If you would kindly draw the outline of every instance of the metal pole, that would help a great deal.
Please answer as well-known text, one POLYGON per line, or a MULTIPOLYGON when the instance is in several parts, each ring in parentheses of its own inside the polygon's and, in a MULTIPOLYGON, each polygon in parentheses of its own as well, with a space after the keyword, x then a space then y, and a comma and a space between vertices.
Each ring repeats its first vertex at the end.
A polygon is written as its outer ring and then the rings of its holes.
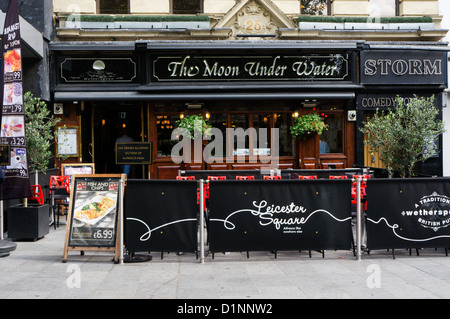
POLYGON ((200 261, 203 265, 204 261, 204 180, 200 178, 199 185, 199 190, 200 194, 199 198, 200 214, 200 261))
POLYGON ((120 218, 119 227, 119 264, 123 264, 124 263, 123 242, 123 233, 124 235, 123 228, 123 182, 123 178, 121 178, 119 184, 119 220, 120 218))
POLYGON ((361 259, 361 179, 358 177, 356 180, 356 195, 357 199, 356 204, 356 218, 357 226, 356 224, 357 252, 357 260, 360 261, 361 259))

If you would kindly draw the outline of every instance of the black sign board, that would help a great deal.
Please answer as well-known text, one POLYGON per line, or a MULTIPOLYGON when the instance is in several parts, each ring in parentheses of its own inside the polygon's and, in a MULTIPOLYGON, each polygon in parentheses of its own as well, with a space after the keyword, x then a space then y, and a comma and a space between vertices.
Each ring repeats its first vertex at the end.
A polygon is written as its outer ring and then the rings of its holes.
POLYGON ((210 181, 209 198, 209 225, 210 251, 215 252, 232 251, 311 250, 334 249, 349 249, 351 245, 351 180, 261 181, 210 181))
POLYGON ((151 142, 120 142, 116 144, 116 164, 152 164, 152 146, 151 142))
POLYGON ((283 55, 233 56, 194 55, 160 56, 152 57, 152 81, 157 82, 186 81, 260 81, 275 80, 306 81, 347 80, 349 76, 349 65, 348 56, 343 54, 310 54, 308 55, 283 55))
POLYGON ((92 248, 100 250, 105 250, 116 249, 117 256, 118 235, 117 226, 122 193, 120 189, 124 176, 116 174, 114 175, 74 175, 71 186, 70 203, 66 235, 66 245, 63 259, 67 261, 67 250, 94 250, 88 248, 92 248))
POLYGON ((0 144, 0 165, 2 166, 6 166, 10 165, 11 161, 11 154, 10 145, 6 144, 2 144, 1 146, 0 144))
POLYGON ((425 85, 440 85, 446 83, 447 65, 447 52, 431 51, 405 50, 365 50, 360 53, 361 67, 361 84, 367 84, 402 85, 412 85, 416 84, 425 85))
POLYGON ((26 198, 31 196, 29 178, 26 138, 25 112, 23 92, 23 78, 24 70, 22 60, 21 29, 19 17, 18 0, 11 0, 9 4, 4 23, 2 41, 2 60, 3 68, 1 94, 2 98, 0 144, 6 144, 10 146, 11 155, 11 160, 8 166, 4 168, 5 178, 4 182, 0 186, 0 199, 5 200, 5 199, 26 198))
POLYGON ((367 216, 366 220, 367 230, 367 244, 369 249, 419 248, 450 247, 450 179, 444 178, 413 178, 411 179, 371 179, 367 181, 367 216))
POLYGON ((197 235, 198 225, 197 216, 199 209, 197 202, 197 181, 137 180, 127 180, 126 213, 126 220, 125 229, 127 250, 131 252, 146 252, 150 251, 173 252, 197 252, 197 235))
POLYGON ((60 66, 59 83, 63 84, 74 83, 138 83, 139 79, 137 74, 138 66, 135 57, 111 57, 107 56, 94 58, 90 57, 67 57, 61 56, 59 59, 60 66))
POLYGON ((402 93, 398 94, 390 93, 382 93, 378 94, 372 93, 365 94, 357 94, 356 99, 356 108, 359 110, 364 110, 369 111, 393 109, 396 105, 397 96, 398 96, 404 99, 404 104, 407 105, 414 97, 421 98, 431 98, 434 94, 434 103, 437 109, 441 109, 442 105, 442 94, 440 93, 435 94, 421 93, 416 95, 412 93, 408 93, 406 94, 402 93))

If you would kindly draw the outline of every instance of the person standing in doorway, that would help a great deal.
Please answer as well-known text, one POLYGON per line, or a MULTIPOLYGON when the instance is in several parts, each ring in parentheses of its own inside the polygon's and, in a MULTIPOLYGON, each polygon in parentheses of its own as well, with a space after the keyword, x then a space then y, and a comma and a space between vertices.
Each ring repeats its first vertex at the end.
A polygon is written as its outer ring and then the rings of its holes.
MULTIPOLYGON (((128 136, 128 133, 125 127, 123 130, 122 128, 122 135, 116 139, 115 144, 117 145, 117 143, 130 142, 134 142, 134 140, 132 137, 128 136)), ((131 165, 129 164, 119 164, 120 168, 122 173, 126 174, 127 178, 128 178, 131 171, 131 165)), ((117 149, 117 146, 116 147, 115 149, 117 149)))

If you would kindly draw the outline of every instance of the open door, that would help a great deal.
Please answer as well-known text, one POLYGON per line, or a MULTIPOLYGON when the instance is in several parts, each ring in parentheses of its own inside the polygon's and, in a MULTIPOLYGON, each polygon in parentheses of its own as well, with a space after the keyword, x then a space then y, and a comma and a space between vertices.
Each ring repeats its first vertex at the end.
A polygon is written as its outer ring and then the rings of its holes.
MULTIPOLYGON (((122 173, 122 169, 119 165, 115 163, 115 148, 116 140, 124 135, 128 136, 130 141, 144 141, 146 137, 144 126, 143 106, 139 103, 129 103, 93 102, 91 103, 86 103, 91 115, 89 125, 84 138, 86 146, 85 147, 87 154, 85 156, 91 157, 93 163, 95 163, 96 173, 101 174, 105 174, 122 173)), ((142 165, 132 165, 130 174, 128 178, 146 178, 145 170, 142 165)))

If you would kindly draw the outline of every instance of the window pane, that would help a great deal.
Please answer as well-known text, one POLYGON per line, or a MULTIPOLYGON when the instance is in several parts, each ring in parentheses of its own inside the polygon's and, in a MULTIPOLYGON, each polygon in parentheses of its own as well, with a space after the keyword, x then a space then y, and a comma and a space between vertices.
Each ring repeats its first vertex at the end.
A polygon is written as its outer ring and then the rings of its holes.
POLYGON ((343 153, 343 140, 342 117, 342 113, 335 114, 327 114, 325 118, 325 122, 329 128, 320 135, 320 154, 331 153, 343 153))
POLYGON ((369 9, 369 15, 372 17, 386 17, 395 16, 396 14, 396 0, 370 0, 369 9))
POLYGON ((304 15, 327 15, 327 0, 301 0, 301 14, 304 15))
POLYGON ((233 129, 232 134, 233 135, 228 138, 232 139, 233 147, 232 155, 238 156, 249 155, 249 133, 248 129, 249 125, 249 116, 245 114, 231 114, 231 128, 233 129))
POLYGON ((103 14, 128 14, 128 0, 100 0, 99 8, 100 12, 98 13, 103 14))
MULTIPOLYGON (((228 117, 226 113, 211 113, 211 118, 207 121, 211 124, 212 128, 216 128, 220 130, 222 134, 221 134, 223 142, 222 147, 222 151, 221 153, 219 147, 214 147, 211 151, 211 155, 214 156, 222 157, 222 158, 226 157, 226 129, 228 125, 228 117)), ((220 141, 215 141, 215 136, 212 136, 211 141, 208 141, 208 143, 217 143, 220 141)))
POLYGON ((196 14, 201 13, 200 0, 172 0, 173 10, 173 14, 196 14))
POLYGON ((274 128, 279 128, 279 156, 294 156, 294 145, 292 136, 290 132, 290 128, 293 124, 294 120, 291 113, 279 113, 275 115, 275 120, 274 118, 275 123, 274 128))
POLYGON ((179 115, 158 115, 156 124, 157 126, 157 156, 170 156, 172 148, 175 144, 179 142, 178 140, 171 140, 171 136, 172 132, 176 127, 176 121, 179 120, 179 115))
POLYGON ((271 154, 270 151, 271 143, 270 145, 271 133, 271 119, 272 113, 268 114, 263 114, 253 115, 253 127, 256 131, 256 137, 253 141, 253 155, 265 155, 269 156, 271 154))

